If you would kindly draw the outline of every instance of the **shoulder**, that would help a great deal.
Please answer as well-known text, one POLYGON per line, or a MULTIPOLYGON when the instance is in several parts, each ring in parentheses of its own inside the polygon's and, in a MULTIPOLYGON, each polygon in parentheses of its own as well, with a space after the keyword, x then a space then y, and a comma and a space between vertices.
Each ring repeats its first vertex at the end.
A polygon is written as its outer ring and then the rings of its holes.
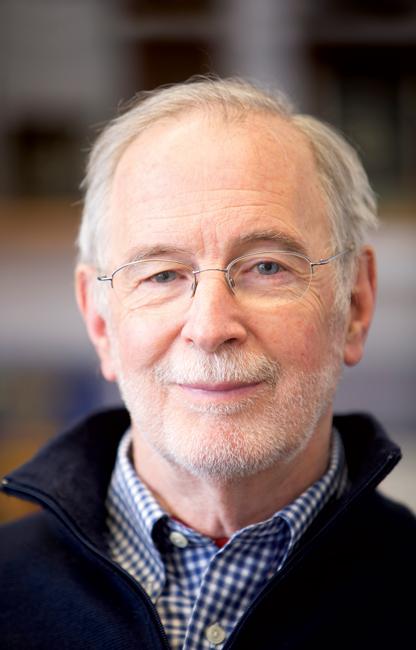
POLYGON ((34 563, 38 570, 40 565, 46 562, 51 563, 56 553, 60 548, 56 536, 53 532, 48 516, 45 512, 41 511, 34 514, 4 525, 0 526, 0 572, 7 570, 8 573, 12 572, 21 573, 24 567, 29 567, 34 563))
POLYGON ((69 588, 78 574, 85 573, 88 565, 80 546, 54 516, 43 510, 31 515, 0 527, 0 581, 2 588, 0 595, 0 602, 12 602, 17 597, 23 597, 27 602, 48 595, 48 599, 53 592, 57 593, 65 587, 69 588))
POLYGON ((5 552, 12 551, 11 546, 15 547, 29 538, 36 536, 44 530, 45 524, 45 519, 43 511, 40 511, 35 513, 13 521, 0 525, 0 552, 5 552), (14 541, 13 545, 10 543, 14 541))
POLYGON ((414 513, 404 505, 385 496, 381 492, 377 490, 363 502, 361 509, 358 510, 358 524, 367 534, 378 538, 380 547, 399 548, 402 556, 407 550, 413 557, 416 543, 416 517, 414 513))
POLYGON ((342 564, 353 574, 359 572, 362 577, 367 576, 374 585, 378 581, 374 578, 382 570, 383 581, 390 584, 407 582, 412 583, 414 579, 416 566, 414 550, 416 546, 416 517, 407 507, 388 498, 376 490, 361 498, 360 502, 346 508, 344 515, 330 538, 334 544, 333 550, 337 549, 339 556, 343 558, 342 564))
POLYGON ((13 626, 22 627, 23 621, 30 627, 36 611, 41 607, 50 607, 59 600, 63 584, 68 581, 63 578, 68 571, 70 555, 63 544, 59 544, 59 537, 54 534, 51 526, 50 517, 42 511, 0 527, 0 582, 2 586, 0 594, 0 636, 13 638, 13 626))
POLYGON ((384 495, 380 491, 376 490, 372 496, 371 503, 373 516, 377 519, 394 523, 395 527, 400 526, 400 529, 406 529, 410 532, 416 532, 416 516, 408 507, 384 495))

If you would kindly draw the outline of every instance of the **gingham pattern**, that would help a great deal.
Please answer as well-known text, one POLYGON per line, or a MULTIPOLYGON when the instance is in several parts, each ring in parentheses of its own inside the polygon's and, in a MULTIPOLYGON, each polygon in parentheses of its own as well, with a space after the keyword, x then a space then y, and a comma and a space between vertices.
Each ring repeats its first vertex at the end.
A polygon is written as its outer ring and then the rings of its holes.
POLYGON ((187 650, 220 649, 251 602, 271 577, 281 569, 289 554, 318 513, 331 497, 342 493, 346 482, 346 469, 343 449, 339 434, 334 430, 329 467, 323 477, 309 488, 293 502, 267 520, 247 527, 235 533, 223 548, 218 548, 213 541, 169 517, 162 509, 135 473, 130 454, 131 434, 128 430, 121 441, 107 499, 109 536, 108 541, 110 553, 113 559, 144 587, 157 609, 172 648, 187 650), (174 545, 169 537, 174 531, 185 537, 186 546, 182 548, 174 545))

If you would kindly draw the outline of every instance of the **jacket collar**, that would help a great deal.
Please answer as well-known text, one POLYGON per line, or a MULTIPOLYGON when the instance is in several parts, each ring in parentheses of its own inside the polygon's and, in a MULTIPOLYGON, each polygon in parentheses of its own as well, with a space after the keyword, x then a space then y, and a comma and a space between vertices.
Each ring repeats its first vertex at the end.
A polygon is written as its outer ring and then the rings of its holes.
MULTIPOLYGON (((105 550, 106 527, 106 516, 105 501, 120 439, 130 424, 129 414, 123 409, 114 409, 94 414, 73 428, 51 440, 33 459, 6 477, 3 483, 4 491, 36 501, 55 512, 60 518, 64 518, 95 546, 105 550)), ((401 455, 400 449, 387 436, 379 424, 372 417, 362 414, 335 416, 334 424, 340 433, 344 444, 351 488, 345 497, 350 501, 356 499, 359 495, 372 489, 387 475, 400 459, 401 455)))
POLYGON ((51 439, 33 458, 3 479, 3 490, 39 503, 56 514, 65 514, 75 526, 90 542, 104 550, 105 546, 106 520, 105 504, 108 486, 115 461, 119 440, 130 424, 130 417, 125 409, 115 409, 92 414, 74 427, 51 439))

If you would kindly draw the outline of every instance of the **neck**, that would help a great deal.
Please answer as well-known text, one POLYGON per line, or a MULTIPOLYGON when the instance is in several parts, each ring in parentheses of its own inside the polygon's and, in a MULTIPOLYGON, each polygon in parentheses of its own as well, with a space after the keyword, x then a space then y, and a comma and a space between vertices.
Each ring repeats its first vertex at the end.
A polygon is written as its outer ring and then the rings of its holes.
POLYGON ((283 461, 260 473, 233 481, 209 480, 195 476, 162 458, 159 453, 150 446, 133 427, 133 458, 136 471, 166 512, 200 533, 212 538, 229 537, 236 531, 246 526, 265 520, 291 502, 325 473, 329 459, 332 413, 319 426, 303 450, 290 461, 283 461))

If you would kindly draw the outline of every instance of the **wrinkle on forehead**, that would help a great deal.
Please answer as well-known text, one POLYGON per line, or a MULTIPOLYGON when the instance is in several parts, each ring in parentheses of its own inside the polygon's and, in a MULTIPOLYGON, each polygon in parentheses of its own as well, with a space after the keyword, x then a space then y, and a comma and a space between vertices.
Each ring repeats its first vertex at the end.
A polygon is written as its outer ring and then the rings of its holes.
MULTIPOLYGON (((240 122, 230 124, 217 117, 215 121, 200 113, 194 113, 186 118, 157 123, 139 135, 127 148, 120 160, 116 170, 113 185, 114 191, 127 173, 135 172, 137 176, 147 177, 157 171, 161 182, 165 180, 160 172, 164 169, 171 182, 177 182, 177 192, 189 193, 194 188, 189 183, 190 168, 188 164, 190 156, 194 161, 193 174, 198 186, 211 191, 246 189, 246 179, 239 177, 238 172, 249 164, 253 165, 252 188, 266 189, 271 192, 276 191, 272 170, 261 169, 255 164, 261 155, 270 155, 293 179, 301 177, 315 167, 313 152, 305 136, 287 121, 275 116, 253 115, 240 122), (221 181, 219 186, 217 175, 211 172, 215 169, 221 181)), ((150 185, 144 183, 141 187, 141 199, 145 201, 156 197, 161 185, 154 182, 150 185)))
POLYGON ((243 227, 246 216, 254 213, 260 218, 265 214, 277 216, 300 215, 301 228, 313 229, 319 220, 327 222, 325 204, 312 150, 306 138, 285 120, 271 116, 253 116, 241 122, 225 123, 219 119, 207 120, 200 114, 155 125, 143 133, 127 148, 118 165, 114 179, 111 196, 112 234, 117 239, 124 227, 140 229, 137 222, 152 220, 152 228, 162 234, 165 228, 178 234, 184 229, 186 220, 200 222, 200 237, 206 237, 202 230, 216 220, 217 237, 221 238, 221 230, 235 219, 241 217, 243 227))

